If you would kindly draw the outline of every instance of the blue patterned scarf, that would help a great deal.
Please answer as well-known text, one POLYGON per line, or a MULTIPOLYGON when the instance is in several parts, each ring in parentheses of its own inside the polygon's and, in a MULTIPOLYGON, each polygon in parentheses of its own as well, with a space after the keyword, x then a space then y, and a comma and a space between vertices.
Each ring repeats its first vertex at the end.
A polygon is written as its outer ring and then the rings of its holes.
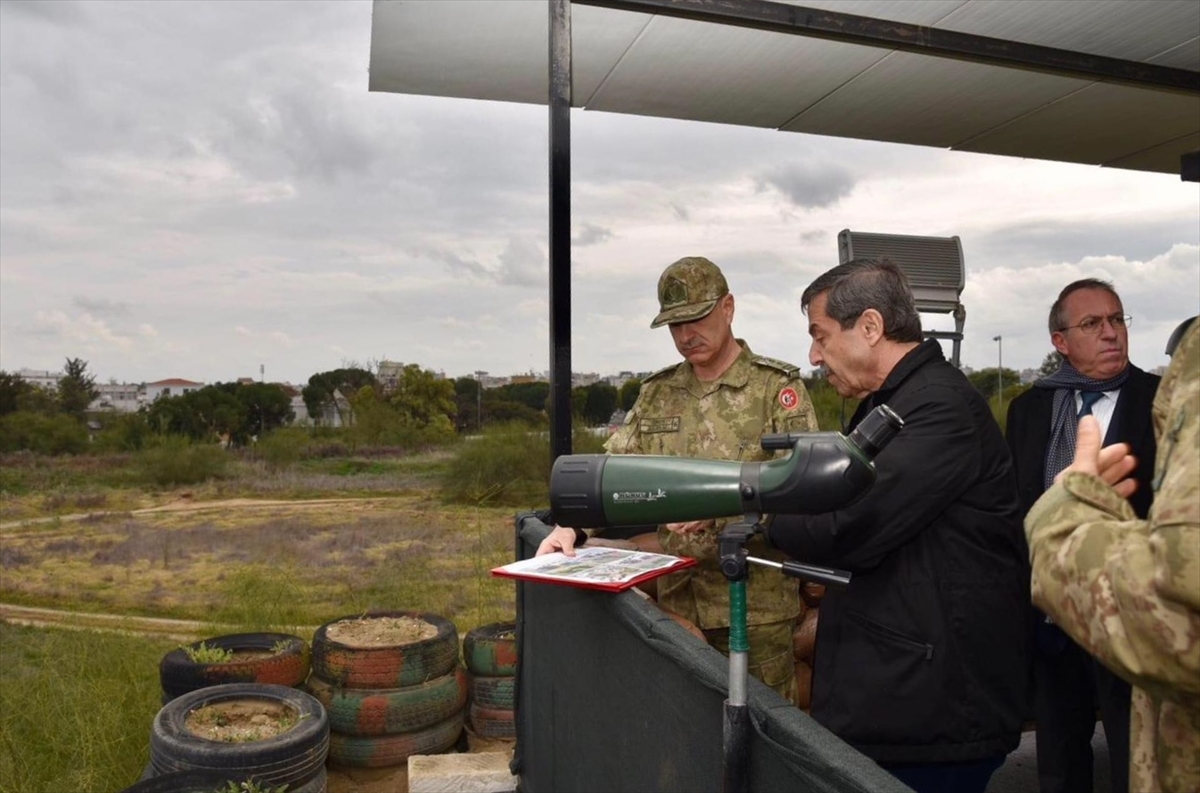
POLYGON ((1070 465, 1074 458, 1077 424, 1074 391, 1106 392, 1120 388, 1129 376, 1129 365, 1115 377, 1101 381, 1085 376, 1064 359, 1056 372, 1034 382, 1034 387, 1055 389, 1052 412, 1051 437, 1047 449, 1044 472, 1044 489, 1050 489, 1058 473, 1070 465))

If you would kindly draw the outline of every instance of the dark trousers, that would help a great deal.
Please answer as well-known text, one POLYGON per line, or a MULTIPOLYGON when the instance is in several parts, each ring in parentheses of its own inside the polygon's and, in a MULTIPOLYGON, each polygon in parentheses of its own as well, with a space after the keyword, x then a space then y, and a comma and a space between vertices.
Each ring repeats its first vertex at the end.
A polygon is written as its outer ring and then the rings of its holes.
POLYGON ((1066 640, 1058 646, 1043 640, 1034 655, 1034 703, 1038 774, 1041 793, 1090 793, 1093 789, 1093 756, 1091 741, 1096 725, 1096 710, 1100 711, 1108 746, 1111 772, 1111 790, 1115 793, 1128 793, 1131 686, 1111 672, 1054 626, 1041 625, 1038 630, 1043 633, 1048 629, 1058 632, 1066 640))
POLYGON ((918 793, 984 793, 989 780, 996 770, 1003 764, 1004 756, 964 763, 881 765, 881 767, 918 793))

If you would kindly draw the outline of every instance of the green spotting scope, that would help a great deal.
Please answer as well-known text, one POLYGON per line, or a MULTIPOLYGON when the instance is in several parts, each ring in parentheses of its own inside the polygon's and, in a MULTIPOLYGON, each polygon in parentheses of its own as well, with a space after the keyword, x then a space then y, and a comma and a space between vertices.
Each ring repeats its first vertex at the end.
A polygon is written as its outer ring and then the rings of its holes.
POLYGON ((903 420, 886 405, 879 405, 847 436, 837 432, 802 432, 763 435, 761 442, 763 450, 792 449, 787 457, 758 462, 722 461, 651 455, 564 455, 556 459, 551 472, 550 501, 554 522, 564 526, 587 528, 683 522, 748 514, 820 514, 848 506, 867 492, 875 479, 874 458, 903 427, 903 420))

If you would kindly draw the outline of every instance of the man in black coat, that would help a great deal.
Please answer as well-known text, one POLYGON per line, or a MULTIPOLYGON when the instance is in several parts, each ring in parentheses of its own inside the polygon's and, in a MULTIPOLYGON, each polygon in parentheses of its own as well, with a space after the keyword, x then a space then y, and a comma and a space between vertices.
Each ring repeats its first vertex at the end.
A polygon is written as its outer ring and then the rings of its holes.
MULTIPOLYGON (((1063 360, 1057 372, 1034 383, 1035 387, 1013 400, 1009 408, 1006 434, 1016 470, 1022 513, 1026 513, 1072 459, 1078 418, 1091 412, 1100 421, 1105 446, 1125 441, 1141 463, 1134 473, 1139 485, 1130 502, 1138 516, 1145 519, 1150 506, 1156 447, 1150 412, 1160 378, 1128 363, 1128 318, 1111 283, 1085 278, 1065 286, 1049 311, 1050 339, 1063 360)), ((1033 715, 1037 726, 1037 759, 1041 793, 1090 793, 1093 787, 1093 755, 1090 746, 1099 709, 1108 745, 1113 793, 1126 793, 1129 779, 1130 685, 1107 669, 1048 620, 1041 611, 1032 610, 1033 715)))
POLYGON ((947 362, 936 339, 923 341, 920 321, 905 275, 889 261, 856 260, 821 275, 801 296, 812 339, 810 362, 825 369, 829 381, 842 396, 862 399, 848 430, 885 402, 905 420, 904 428, 876 458, 877 481, 859 502, 835 512, 818 515, 776 515, 766 530, 770 541, 801 561, 849 569, 853 576, 847 589, 825 592, 816 642, 811 713, 816 720, 916 790, 981 793, 1007 753, 1018 745, 1025 710, 1027 613, 1030 608, 1027 557, 1011 460, 1000 430, 984 399, 960 371, 947 362))

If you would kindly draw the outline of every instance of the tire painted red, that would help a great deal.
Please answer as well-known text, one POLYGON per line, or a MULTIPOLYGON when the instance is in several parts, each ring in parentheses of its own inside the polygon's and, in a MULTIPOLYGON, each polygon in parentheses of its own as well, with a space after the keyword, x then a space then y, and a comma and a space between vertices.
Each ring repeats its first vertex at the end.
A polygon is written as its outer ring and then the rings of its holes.
POLYGON ((449 674, 414 686, 391 689, 353 689, 335 686, 313 674, 305 686, 325 707, 329 715, 331 730, 345 735, 366 736, 393 734, 419 730, 443 721, 464 708, 468 695, 468 684, 465 670, 460 666, 449 674))
POLYGON ((367 768, 387 767, 404 764, 410 755, 443 753, 453 747, 463 729, 464 711, 460 710, 448 719, 419 731, 391 735, 371 736, 350 736, 334 733, 330 734, 329 763, 346 767, 367 768))
POLYGON ((483 708, 473 705, 469 708, 471 729, 480 737, 492 739, 510 739, 515 738, 515 731, 514 712, 510 710, 499 710, 483 708))
POLYGON ((515 634, 516 622, 500 622, 477 627, 467 633, 463 641, 463 656, 468 670, 475 675, 491 677, 510 677, 516 674, 517 651, 515 634))
POLYGON ((177 648, 165 654, 160 662, 160 681, 166 701, 194 690, 215 685, 242 682, 297 686, 303 683, 309 672, 310 650, 308 643, 299 636, 277 633, 245 633, 212 637, 177 648), (234 652, 234 658, 227 662, 202 663, 191 660, 187 650, 198 650, 202 643, 207 647, 234 652), (238 652, 253 653, 271 652, 270 657, 238 657, 238 652))
POLYGON ((312 672, 324 680, 342 688, 376 689, 392 689, 415 685, 449 674, 456 666, 458 654, 457 629, 449 619, 430 613, 406 611, 402 612, 374 612, 363 615, 352 615, 334 620, 319 627, 314 636, 312 647, 312 672), (344 620, 357 620, 371 617, 408 617, 422 620, 433 625, 437 632, 430 638, 402 644, 372 647, 355 647, 337 641, 328 637, 329 627, 344 620))

